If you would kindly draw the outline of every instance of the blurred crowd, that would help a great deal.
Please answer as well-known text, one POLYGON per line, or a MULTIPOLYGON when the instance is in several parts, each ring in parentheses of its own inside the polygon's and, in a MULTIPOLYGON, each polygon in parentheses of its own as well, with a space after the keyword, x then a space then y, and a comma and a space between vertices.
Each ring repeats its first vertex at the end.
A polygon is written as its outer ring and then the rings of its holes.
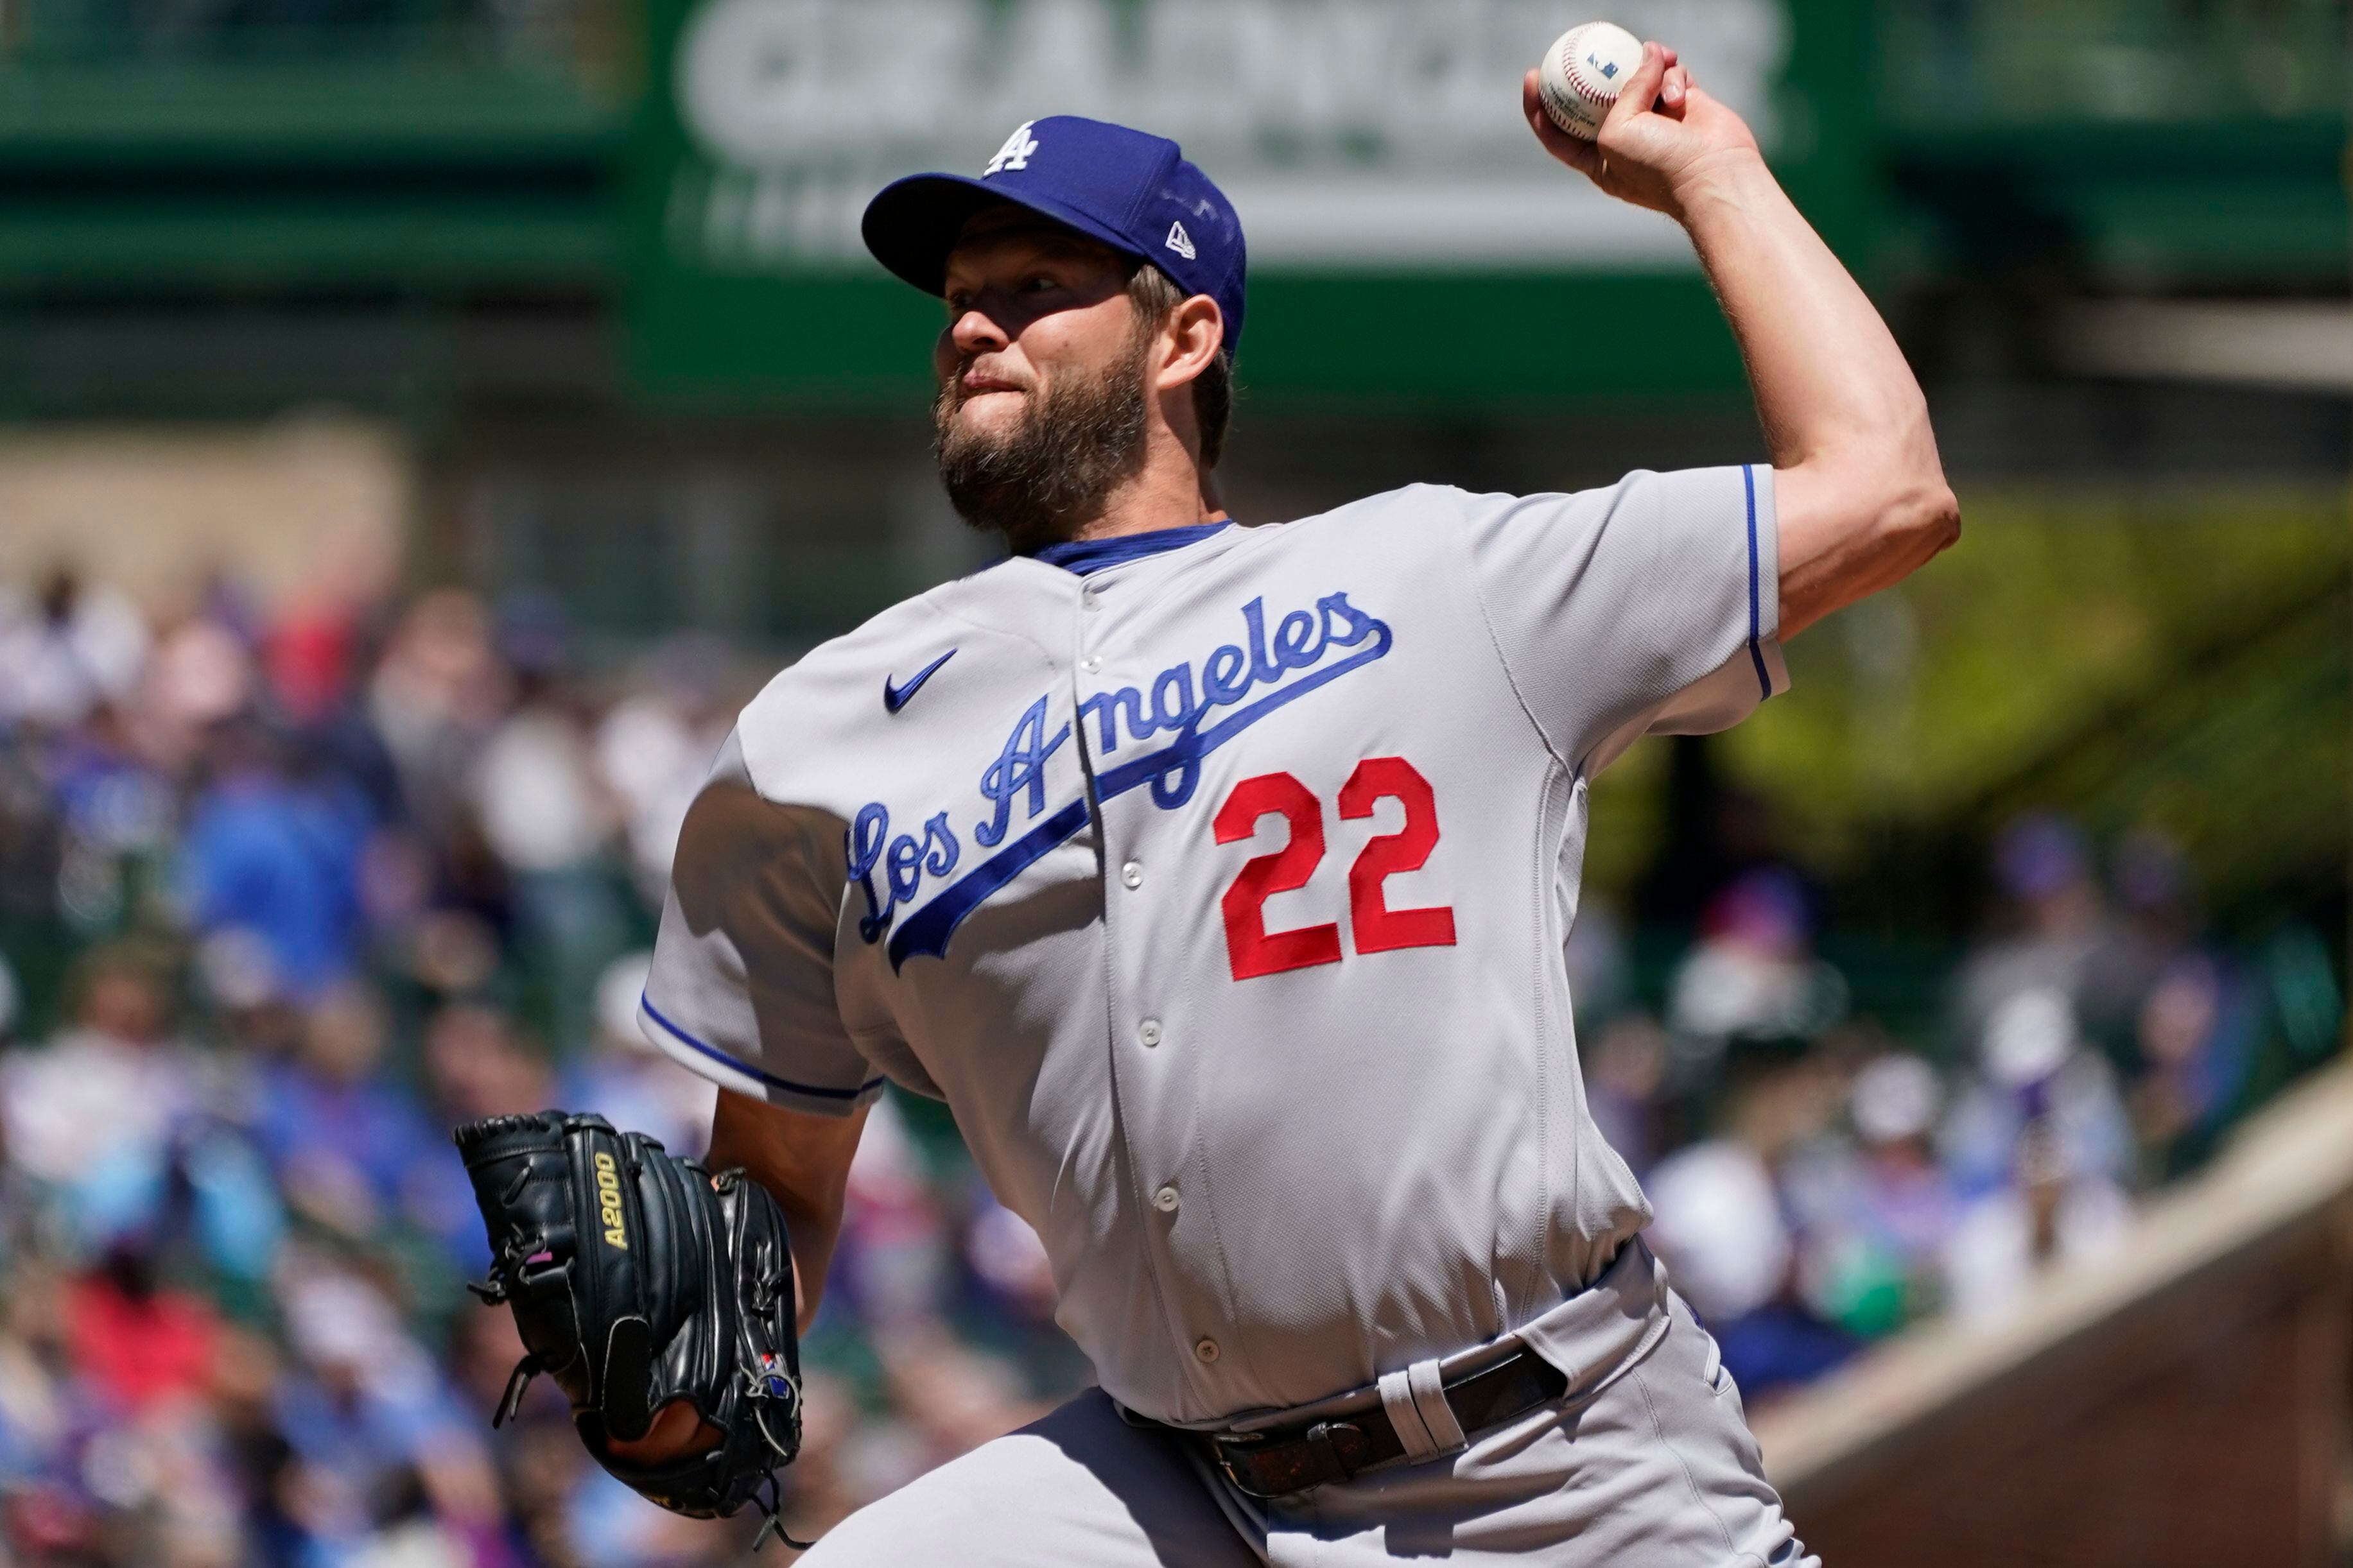
POLYGON ((1630 1005, 1624 949, 1606 917, 1583 919, 1570 946, 1588 1090, 1595 1117, 1642 1180, 1656 1214, 1649 1237, 1680 1289, 1715 1334, 1752 1406, 1829 1371, 1870 1342, 1932 1312, 1995 1315, 2017 1303, 2037 1268, 2055 1260, 2094 1260, 2122 1242, 2143 1197, 2206 1161, 2228 1129, 2291 1076, 2338 1049, 2342 997, 2325 943, 2307 925, 2279 921, 2253 943, 2229 946, 2200 927, 2188 868, 2176 845, 2147 830, 2123 834, 2105 857, 2063 816, 2035 813, 2010 823, 1992 847, 1992 908, 1979 939, 1955 954, 1941 1006, 1905 1037, 1851 1006, 1848 978, 1820 952, 1820 894, 1792 865, 1766 863, 1735 875, 1706 901, 1695 941, 1670 967, 1656 1012, 1630 1005))
MULTIPOLYGON (((624 662, 586 660, 558 605, 534 596, 297 595, 269 609, 224 582, 163 616, 66 571, 0 588, 0 1538, 10 1563, 322 1568, 634 1568, 740 1560, 754 1521, 699 1525, 646 1506, 586 1460, 545 1379, 515 1429, 487 1430, 519 1348, 508 1319, 464 1294, 489 1259, 447 1129, 471 1117, 564 1104, 700 1151, 712 1090, 649 1051, 632 1016, 682 813, 757 671, 690 636, 624 662)), ((1604 908, 1588 908, 1570 950, 1593 1111, 1655 1198, 1654 1241, 1754 1396, 1801 1383, 1926 1311, 1999 1311, 2041 1262, 2114 1247, 2147 1189, 2194 1166, 2280 1070, 2332 1048, 2339 1021, 2330 961, 2308 932, 2233 950, 2201 931, 2182 858, 2153 835, 2095 847, 2063 819, 2029 817, 1997 846, 1998 918, 1955 965, 1946 1020, 1904 1039, 1858 1010, 1824 938, 1820 891, 1789 864, 1729 873, 1666 963, 1646 966, 1604 908)), ((787 1524, 803 1538, 929 1467, 1029 1418, 1087 1377, 1051 1321, 1050 1283, 1036 1237, 980 1187, 943 1110, 894 1094, 876 1108, 853 1171, 844 1244, 810 1347, 809 1442, 788 1477, 787 1524)))
MULTIPOLYGON (((592 678, 552 604, 438 591, 403 603, 301 601, 270 613, 223 584, 164 618, 68 573, 0 590, 0 1562, 68 1564, 617 1568, 741 1560, 749 1529, 676 1520, 611 1482, 581 1454, 552 1383, 534 1384, 520 1430, 487 1427, 520 1349, 506 1312, 482 1310, 462 1289, 490 1261, 448 1128, 474 1117, 563 1104, 701 1152, 714 1091, 650 1050, 633 1022, 653 925, 682 813, 749 689, 723 648, 687 637, 592 678)), ((869 1121, 826 1315, 812 1338, 808 1456, 792 1469, 789 1521, 799 1535, 1041 1410, 1085 1371, 1050 1321, 1050 1284, 1035 1236, 985 1194, 939 1109, 890 1100, 869 1121)))

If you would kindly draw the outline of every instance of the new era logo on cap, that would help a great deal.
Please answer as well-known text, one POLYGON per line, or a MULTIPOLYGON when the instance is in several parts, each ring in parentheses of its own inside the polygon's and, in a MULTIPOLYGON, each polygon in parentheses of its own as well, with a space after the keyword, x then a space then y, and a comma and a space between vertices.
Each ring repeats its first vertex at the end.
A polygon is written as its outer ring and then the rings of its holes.
POLYGON ((1190 261, 1198 258, 1197 248, 1180 220, 1173 223, 1165 243, 1166 248, 1190 261))

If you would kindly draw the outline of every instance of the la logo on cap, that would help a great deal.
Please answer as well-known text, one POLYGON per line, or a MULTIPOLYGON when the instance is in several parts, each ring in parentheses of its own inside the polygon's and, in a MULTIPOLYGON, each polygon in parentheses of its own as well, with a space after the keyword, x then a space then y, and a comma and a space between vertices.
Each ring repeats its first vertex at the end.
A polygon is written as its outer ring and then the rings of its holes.
POLYGON ((1030 134, 1034 121, 1023 123, 1014 131, 990 160, 982 177, 992 176, 1001 172, 1026 170, 1030 156, 1039 150, 1039 144, 1030 134))

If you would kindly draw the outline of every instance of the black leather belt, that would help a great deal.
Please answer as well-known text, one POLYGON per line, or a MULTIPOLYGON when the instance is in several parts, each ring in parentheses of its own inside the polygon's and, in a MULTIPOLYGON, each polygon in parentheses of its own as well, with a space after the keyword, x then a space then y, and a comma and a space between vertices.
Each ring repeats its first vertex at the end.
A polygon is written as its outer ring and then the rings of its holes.
MULTIPOLYGON (((1248 1433, 1193 1431, 1164 1426, 1179 1438, 1207 1446, 1214 1461, 1239 1489, 1260 1500, 1279 1497, 1324 1483, 1344 1481, 1369 1467, 1403 1456, 1407 1450, 1384 1408, 1378 1405, 1348 1416, 1248 1433)), ((1567 1390, 1567 1376, 1532 1352, 1522 1350, 1492 1365, 1443 1385, 1442 1394, 1465 1435, 1483 1430, 1560 1398, 1567 1390)))

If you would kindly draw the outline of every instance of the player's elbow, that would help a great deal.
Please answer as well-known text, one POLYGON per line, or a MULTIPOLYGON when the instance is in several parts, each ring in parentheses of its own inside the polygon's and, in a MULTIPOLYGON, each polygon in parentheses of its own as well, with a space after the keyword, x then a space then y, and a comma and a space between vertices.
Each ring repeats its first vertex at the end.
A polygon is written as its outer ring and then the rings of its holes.
POLYGON ((1930 447, 1924 456, 1880 450, 1850 453, 1810 468, 1804 482, 1792 474, 1783 481, 1794 502, 1812 508, 1822 520, 1827 533, 1840 537, 1825 546, 1844 559, 1902 563, 1905 570, 1924 563, 1958 541, 1960 527, 1959 504, 1930 447))
POLYGON ((1909 572, 1957 542, 1960 530, 1960 504, 1945 477, 1923 405, 1873 441, 1856 443, 1842 465, 1855 505, 1852 516, 1862 525, 1870 553, 1909 572))
POLYGON ((1781 636, 1786 638, 1843 606, 1902 581, 1958 540, 1960 507, 1929 447, 1923 456, 1892 458, 1883 451, 1842 454, 1845 459, 1803 464, 1777 475, 1780 550, 1781 636))
POLYGON ((1904 487, 1883 513, 1882 531, 1904 543, 1903 554, 1916 563, 1924 563, 1957 542, 1961 531, 1961 515, 1958 499, 1938 471, 1904 487))

